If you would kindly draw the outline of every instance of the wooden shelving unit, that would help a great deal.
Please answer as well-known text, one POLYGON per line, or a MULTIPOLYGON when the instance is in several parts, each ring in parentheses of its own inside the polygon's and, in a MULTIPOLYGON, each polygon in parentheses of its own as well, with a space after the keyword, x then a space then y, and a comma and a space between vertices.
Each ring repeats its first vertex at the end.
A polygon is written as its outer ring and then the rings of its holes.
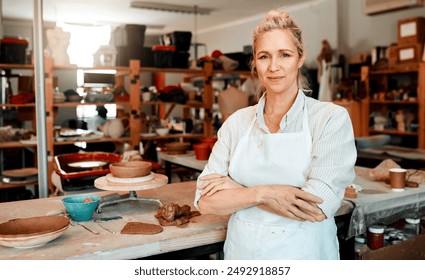
MULTIPOLYGON (((128 137, 123 137, 116 139, 105 137, 94 140, 85 140, 82 142, 91 143, 118 142, 123 143, 129 143, 133 149, 138 149, 141 140, 168 141, 172 139, 198 139, 204 136, 212 136, 214 132, 212 124, 212 118, 214 95, 212 81, 216 78, 227 75, 239 75, 242 77, 246 77, 250 75, 250 71, 235 71, 213 70, 212 63, 206 63, 202 69, 187 69, 165 68, 142 67, 139 60, 131 60, 128 68, 123 66, 115 67, 110 66, 98 67, 55 66, 51 57, 45 57, 45 74, 46 126, 48 165, 48 177, 54 170, 53 160, 55 155, 55 147, 59 146, 72 145, 79 141, 56 141, 54 133, 54 124, 55 114, 59 108, 71 108, 83 105, 103 105, 113 103, 129 109, 130 115, 130 132, 128 137), (117 82, 124 84, 124 80, 127 76, 130 82, 128 91, 129 93, 129 101, 122 101, 102 103, 76 102, 53 103, 54 75, 56 71, 76 70, 85 70, 116 70, 117 82), (183 74, 183 81, 193 81, 202 79, 203 85, 203 97, 202 101, 192 102, 189 104, 179 104, 172 102, 163 102, 157 101, 141 102, 140 97, 141 75, 167 74, 168 73, 174 73, 183 74), (142 107, 147 105, 150 106, 155 106, 162 109, 157 111, 161 113, 163 117, 168 117, 176 106, 183 106, 183 114, 188 115, 189 110, 193 108, 205 110, 203 122, 203 133, 171 134, 164 136, 147 136, 145 137, 141 135, 141 117, 142 107)), ((10 141, 12 142, 0 143, 0 149, 9 148, 25 148, 27 147, 36 148, 38 143, 23 143, 16 141, 10 141)), ((19 69, 30 70, 34 70, 34 66, 30 64, 0 64, 0 69, 19 70, 19 69)), ((35 118, 35 103, 28 104, 0 104, 0 106, 23 108, 33 108, 35 118)), ((53 192, 53 187, 50 182, 49 190, 53 192)))
POLYGON ((362 67, 361 72, 361 81, 365 83, 366 97, 362 102, 362 136, 382 134, 388 134, 398 139, 397 145, 423 149, 425 148, 425 63, 418 63, 417 69, 395 69, 373 70, 366 66, 362 67), (407 126, 405 131, 397 129, 394 124, 389 123, 382 129, 377 129, 372 125, 370 125, 371 114, 381 114, 385 116, 393 114, 398 110, 410 114, 414 116, 414 120, 412 123, 416 126, 407 126), (405 88, 416 84, 416 88, 410 88, 408 98, 402 97, 392 98, 391 91, 404 87, 405 88))

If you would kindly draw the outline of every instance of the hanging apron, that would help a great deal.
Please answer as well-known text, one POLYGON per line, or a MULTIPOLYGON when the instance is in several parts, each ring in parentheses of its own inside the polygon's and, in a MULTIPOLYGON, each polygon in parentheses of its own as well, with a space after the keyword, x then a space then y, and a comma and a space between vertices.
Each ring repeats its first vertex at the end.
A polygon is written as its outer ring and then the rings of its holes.
POLYGON ((331 65, 324 60, 321 61, 322 65, 322 74, 320 77, 319 89, 318 94, 318 99, 321 101, 325 101, 329 102, 333 101, 331 85, 330 80, 331 76, 331 65))
MULTIPOLYGON (((252 207, 235 212, 231 217, 229 221, 226 241, 224 247, 224 259, 339 259, 338 243, 334 218, 330 217, 322 222, 302 222, 280 216, 263 210, 257 207, 252 207)), ((306 185, 306 175, 311 163, 312 141, 308 121, 308 115, 305 97, 304 96, 303 128, 302 132, 265 134, 251 136, 250 133, 256 121, 256 116, 252 121, 251 126, 240 140, 236 149, 229 168, 229 174, 233 180, 247 187, 259 185, 290 185, 300 187, 306 185)))

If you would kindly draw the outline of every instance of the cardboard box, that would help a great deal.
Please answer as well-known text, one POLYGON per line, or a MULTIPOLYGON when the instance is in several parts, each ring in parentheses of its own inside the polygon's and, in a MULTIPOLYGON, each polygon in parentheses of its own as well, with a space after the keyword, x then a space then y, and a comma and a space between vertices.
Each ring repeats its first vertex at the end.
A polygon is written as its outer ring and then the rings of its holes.
POLYGON ((425 41, 425 17, 418 17, 414 18, 403 19, 398 21, 398 45, 423 44, 425 41))
POLYGON ((398 45, 396 48, 397 59, 397 63, 402 63, 419 62, 422 60, 423 44, 411 44, 409 45, 398 45))
POLYGON ((376 250, 372 250, 368 248, 360 253, 359 259, 364 260, 425 260, 425 233, 423 227, 421 234, 400 243, 394 245, 386 246, 382 248, 376 250))

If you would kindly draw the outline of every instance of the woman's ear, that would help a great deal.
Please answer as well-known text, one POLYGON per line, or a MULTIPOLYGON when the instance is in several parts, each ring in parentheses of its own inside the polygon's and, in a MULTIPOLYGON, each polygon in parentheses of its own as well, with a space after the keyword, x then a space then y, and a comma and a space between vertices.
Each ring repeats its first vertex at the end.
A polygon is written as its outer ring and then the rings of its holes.
POLYGON ((299 69, 303 66, 305 59, 305 52, 302 57, 300 57, 298 64, 298 69, 299 69))

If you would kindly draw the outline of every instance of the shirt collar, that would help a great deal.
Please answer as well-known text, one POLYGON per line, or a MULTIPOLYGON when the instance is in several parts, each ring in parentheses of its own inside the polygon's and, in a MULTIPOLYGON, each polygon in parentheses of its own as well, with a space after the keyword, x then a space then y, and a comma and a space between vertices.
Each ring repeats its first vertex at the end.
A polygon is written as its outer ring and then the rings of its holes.
MULTIPOLYGON (((280 124, 280 129, 281 131, 293 120, 297 118, 302 111, 304 104, 304 93, 302 90, 298 90, 297 96, 293 104, 287 113, 282 119, 282 120, 280 124)), ((265 131, 269 132, 269 130, 265 123, 264 116, 264 110, 266 98, 265 96, 266 94, 265 92, 261 97, 258 102, 257 111, 257 118, 259 125, 259 127, 265 131)))

